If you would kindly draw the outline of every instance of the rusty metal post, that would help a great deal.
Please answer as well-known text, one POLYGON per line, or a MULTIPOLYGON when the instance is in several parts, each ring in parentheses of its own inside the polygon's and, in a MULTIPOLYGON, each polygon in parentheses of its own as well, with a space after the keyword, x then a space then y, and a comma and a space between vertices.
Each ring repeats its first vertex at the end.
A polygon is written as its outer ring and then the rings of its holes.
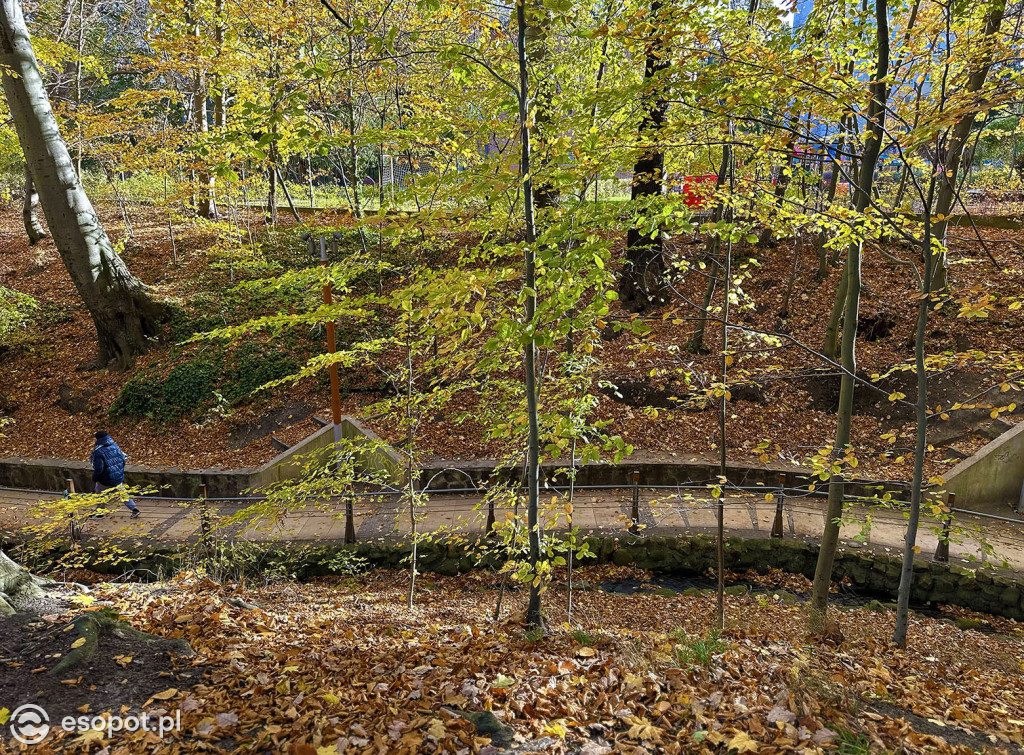
POLYGON ((779 475, 779 492, 776 501, 776 507, 775 516, 770 537, 780 539, 784 537, 783 514, 787 477, 785 473, 779 475))
MULTIPOLYGON (((337 362, 332 362, 329 367, 333 432, 334 442, 337 446, 341 439, 341 412, 340 383, 337 362)), ((352 544, 356 542, 356 537, 354 525, 354 508, 352 496, 345 496, 345 544, 352 544)), ((333 317, 329 317, 326 324, 326 333, 328 354, 332 355, 336 353, 336 338, 335 323, 333 317)), ((320 237, 320 263, 325 268, 329 265, 327 250, 327 237, 320 237)), ((333 303, 332 288, 330 281, 325 281, 323 288, 323 302, 326 307, 330 307, 333 303)), ((336 240, 332 240, 332 249, 336 249, 336 240)))
POLYGON ((949 509, 944 520, 941 535, 935 551, 933 559, 935 562, 948 563, 949 559, 949 540, 953 516, 952 510, 955 504, 955 493, 949 493, 946 506, 949 509))
POLYGON ((632 474, 632 482, 633 486, 632 499, 631 524, 629 532, 634 535, 639 534, 639 523, 640 518, 639 511, 639 486, 640 470, 634 470, 632 474))

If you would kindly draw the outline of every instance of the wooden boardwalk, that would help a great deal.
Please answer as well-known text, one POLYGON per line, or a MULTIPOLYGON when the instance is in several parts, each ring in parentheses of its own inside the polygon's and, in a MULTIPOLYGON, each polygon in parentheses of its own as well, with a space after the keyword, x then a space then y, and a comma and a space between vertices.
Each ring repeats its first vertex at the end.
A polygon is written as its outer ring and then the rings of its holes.
MULTIPOLYGON (((118 508, 101 519, 79 519, 83 540, 118 540, 164 546, 197 541, 205 518, 209 528, 225 522, 255 501, 213 500, 205 502, 138 498, 140 517, 131 521, 127 508, 118 508)), ((315 506, 305 506, 284 512, 279 520, 256 526, 243 521, 218 531, 217 537, 262 542, 325 543, 343 542, 345 533, 344 505, 338 500, 315 506)), ((639 498, 640 536, 712 533, 716 530, 716 506, 709 498, 684 499, 662 491, 641 490, 639 498)), ((955 532, 950 548, 951 558, 1001 562, 1004 558, 1011 568, 1024 573, 1024 524, 996 523, 960 515, 956 523, 970 532, 955 532), (986 556, 981 539, 992 545, 993 555, 986 556)), ((901 512, 856 504, 848 505, 841 533, 845 548, 871 547, 897 553, 902 552, 906 522, 901 512), (871 526, 866 530, 863 523, 870 516, 871 526)), ((483 531, 488 516, 478 495, 435 494, 415 509, 417 532, 474 534, 483 531)), ((628 536, 632 510, 632 490, 585 491, 574 496, 573 525, 586 533, 628 536)), ((411 531, 408 501, 397 495, 358 500, 353 507, 357 541, 406 541, 411 531)), ((747 496, 726 496, 725 527, 727 536, 770 537, 778 502, 747 496)), ((47 512, 47 503, 59 501, 61 494, 0 489, 0 531, 15 537, 35 521, 32 513, 47 512)), ((825 500, 818 497, 786 497, 783 504, 784 537, 819 539, 825 523, 825 500)), ((933 554, 939 539, 940 522, 924 519, 916 541, 923 555, 933 554)), ((554 505, 544 526, 561 531, 567 528, 563 505, 554 505)), ((498 520, 506 516, 506 509, 495 511, 498 520)), ((545 503, 553 497, 545 492, 545 503)))

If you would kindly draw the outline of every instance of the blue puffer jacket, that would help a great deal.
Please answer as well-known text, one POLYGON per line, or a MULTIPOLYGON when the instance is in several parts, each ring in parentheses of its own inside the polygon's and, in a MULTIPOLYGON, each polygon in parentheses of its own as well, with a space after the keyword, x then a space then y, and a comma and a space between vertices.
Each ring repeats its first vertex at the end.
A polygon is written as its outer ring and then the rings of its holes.
POLYGON ((97 440, 96 445, 91 457, 93 468, 93 481, 106 486, 114 486, 122 484, 124 480, 125 460, 125 455, 110 436, 97 440))

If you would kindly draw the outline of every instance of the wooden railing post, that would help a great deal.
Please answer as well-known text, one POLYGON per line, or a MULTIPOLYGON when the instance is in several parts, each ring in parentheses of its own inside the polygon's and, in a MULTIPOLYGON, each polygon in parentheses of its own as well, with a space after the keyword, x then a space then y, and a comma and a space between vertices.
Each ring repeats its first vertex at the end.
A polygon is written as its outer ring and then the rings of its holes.
MULTIPOLYGON (((77 542, 81 540, 81 527, 75 517, 75 514, 72 512, 68 514, 69 524, 69 534, 72 541, 77 542)), ((66 485, 64 493, 65 500, 69 498, 76 493, 73 478, 68 477, 65 481, 66 485)))
POLYGON ((486 522, 485 527, 485 534, 489 536, 493 535, 495 524, 495 510, 493 497, 488 496, 488 505, 486 522))
POLYGON ((633 486, 632 495, 631 525, 629 529, 630 534, 638 535, 640 530, 639 526, 640 522, 639 507, 639 486, 640 470, 634 470, 632 474, 632 482, 633 486))
POLYGON ((780 539, 784 537, 783 516, 783 510, 787 477, 785 473, 779 475, 779 492, 776 501, 776 507, 775 516, 770 537, 780 539))
POLYGON ((207 501, 207 487, 204 483, 199 486, 199 496, 198 500, 199 506, 200 540, 203 547, 209 550, 210 545, 209 542, 210 526, 208 506, 207 501))
POLYGON ((933 559, 935 562, 948 563, 949 559, 949 540, 953 516, 953 508, 955 504, 955 493, 949 493, 946 506, 949 509, 944 520, 942 530, 939 541, 937 545, 933 559))

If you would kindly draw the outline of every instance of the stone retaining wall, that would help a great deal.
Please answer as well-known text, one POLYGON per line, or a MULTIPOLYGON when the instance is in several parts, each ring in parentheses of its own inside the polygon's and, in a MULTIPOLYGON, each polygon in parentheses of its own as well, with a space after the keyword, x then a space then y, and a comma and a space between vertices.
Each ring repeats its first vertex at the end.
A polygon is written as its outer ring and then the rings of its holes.
MULTIPOLYGON (((1024 621, 1024 583, 1020 577, 921 560, 914 563, 913 604, 945 604, 961 606, 982 612, 1024 621)), ((705 535, 670 537, 652 537, 634 540, 620 537, 591 537, 586 539, 598 562, 627 565, 679 577, 701 577, 717 562, 715 538, 705 535)), ((277 567, 302 579, 336 573, 339 552, 350 551, 377 568, 408 568, 409 547, 377 542, 352 546, 334 545, 312 546, 240 546, 260 551, 259 563, 265 568, 277 567)), ((742 573, 750 569, 763 573, 773 568, 813 578, 819 547, 814 541, 729 538, 726 543, 726 565, 729 570, 742 573)), ((834 579, 847 577, 860 595, 890 600, 897 596, 901 567, 901 558, 866 550, 843 549, 836 555, 834 579)), ((419 572, 453 575, 480 567, 495 568, 501 564, 493 552, 480 561, 466 545, 429 541, 419 546, 419 572)), ((130 569, 146 569, 155 574, 169 575, 181 565, 182 552, 166 550, 140 554, 129 563, 105 564, 98 554, 88 566, 102 573, 122 573, 130 569)), ((31 565, 38 570, 46 570, 46 561, 31 565)), ((228 547, 225 558, 231 563, 231 551, 228 547)))
MULTIPOLYGON (((132 486, 157 489, 156 495, 192 500, 199 497, 200 486, 205 484, 208 498, 229 498, 246 495, 269 484, 296 477, 303 466, 301 458, 333 443, 333 426, 328 424, 257 469, 224 470, 220 469, 192 470, 149 468, 130 464, 126 466, 126 483, 132 486)), ((56 459, 29 459, 10 457, 0 459, 0 487, 48 491, 64 491, 69 477, 78 492, 92 491, 92 466, 87 462, 56 459)), ((401 457, 382 444, 364 455, 363 464, 369 468, 386 472, 396 484, 404 484, 407 477, 401 457)), ((341 434, 344 438, 364 437, 377 442, 379 438, 355 417, 342 417, 341 434)))

